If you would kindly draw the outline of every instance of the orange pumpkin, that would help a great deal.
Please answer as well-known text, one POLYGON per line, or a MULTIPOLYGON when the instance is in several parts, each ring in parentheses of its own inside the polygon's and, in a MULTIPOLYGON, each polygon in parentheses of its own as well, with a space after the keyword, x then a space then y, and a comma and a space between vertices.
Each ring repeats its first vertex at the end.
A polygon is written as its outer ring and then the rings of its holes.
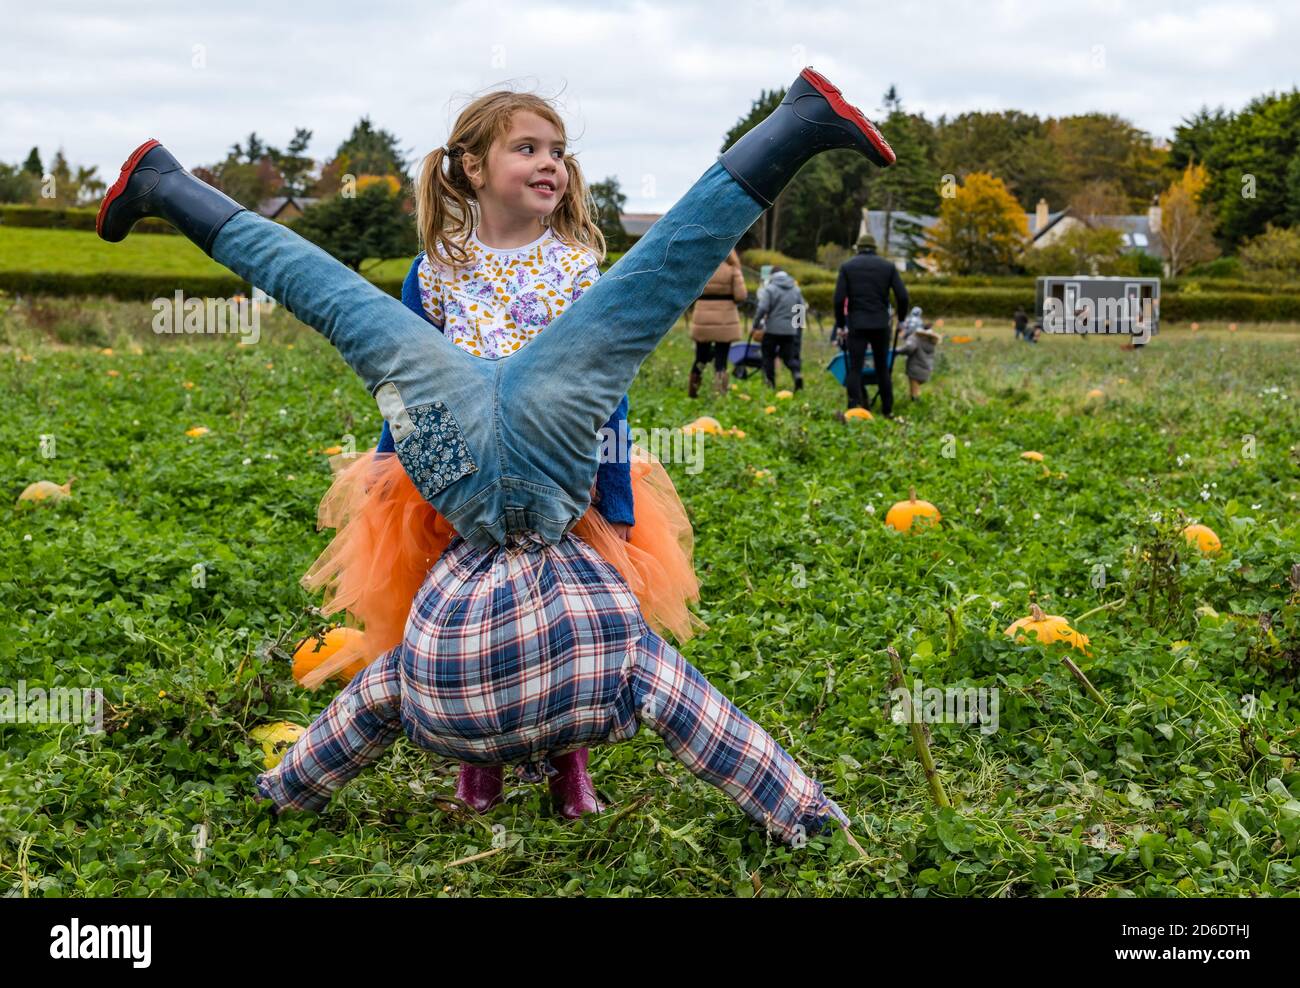
POLYGON ((1221 541, 1215 532, 1207 526, 1202 524, 1193 524, 1186 527, 1182 533, 1188 542, 1194 544, 1203 554, 1215 554, 1221 550, 1221 541))
POLYGON ((854 407, 844 411, 844 416, 845 420, 870 420, 874 417, 867 409, 859 407, 854 407))
POLYGON ((1029 450, 1021 453, 1020 456, 1023 459, 1035 462, 1041 462, 1045 459, 1041 452, 1029 450))
POLYGON ((941 519, 940 511, 930 502, 917 499, 915 489, 911 487, 909 500, 896 502, 889 510, 885 519, 885 524, 901 532, 906 532, 937 525, 941 519))
POLYGON ((1044 644, 1062 641, 1067 642, 1074 648, 1090 655, 1088 637, 1074 630, 1065 617, 1046 615, 1036 603, 1030 606, 1031 614, 1014 622, 1004 630, 1008 637, 1019 639, 1024 638, 1027 633, 1032 633, 1044 644))
MULTIPOLYGON (((354 628, 336 627, 328 631, 323 637, 323 641, 315 636, 310 636, 302 640, 296 647, 293 658, 293 675, 296 681, 301 683, 306 675, 349 643, 360 639, 362 633, 354 628)), ((360 658, 335 673, 331 678, 347 683, 365 668, 367 662, 360 658)))

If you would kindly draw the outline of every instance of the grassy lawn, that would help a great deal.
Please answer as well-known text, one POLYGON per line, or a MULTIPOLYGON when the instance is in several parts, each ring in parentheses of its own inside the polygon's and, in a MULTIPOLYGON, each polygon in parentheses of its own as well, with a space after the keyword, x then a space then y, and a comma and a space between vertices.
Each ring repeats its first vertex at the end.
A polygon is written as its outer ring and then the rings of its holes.
MULTIPOLYGON (((273 817, 249 798, 263 755, 248 733, 267 721, 311 722, 334 692, 305 693, 264 645, 314 626, 298 578, 330 539, 314 522, 331 471, 320 450, 352 434, 363 449, 379 436, 380 416, 360 383, 321 339, 278 310, 264 322, 260 344, 150 334, 148 305, 55 302, 3 312, 0 375, 9 410, 0 423, 0 467, 10 505, 0 536, 0 685, 101 687, 112 709, 104 736, 69 725, 0 724, 0 895, 645 895, 750 896, 810 896, 1277 895, 1295 887, 1300 821, 1299 591, 1290 580, 1300 556, 1300 336, 1290 329, 1167 331, 1137 354, 1111 340, 1014 342, 1008 327, 948 321, 976 339, 947 344, 921 402, 909 403, 900 370, 898 420, 838 424, 844 394, 822 370, 833 351, 811 332, 803 347, 809 387, 784 401, 751 376, 722 398, 685 398, 691 343, 679 327, 644 365, 631 393, 632 426, 673 429, 705 413, 746 434, 709 440, 701 473, 667 465, 694 520, 705 630, 682 652, 796 757, 850 814, 864 859, 837 833, 795 849, 772 844, 725 795, 694 779, 651 733, 592 753, 592 774, 610 812, 572 824, 550 814, 543 787, 508 783, 506 804, 476 819, 437 799, 453 791, 456 766, 400 739, 384 758, 338 793, 324 813, 273 817), (888 646, 926 686, 998 689, 996 725, 930 724, 932 750, 953 808, 936 809, 906 728, 890 716, 888 646), (1003 635, 1034 600, 1091 638, 1090 655, 1003 635), (943 512, 939 528, 909 537, 884 527, 885 512, 913 488, 943 512), (27 483, 76 475, 71 500, 13 507, 27 483), (1187 518, 1210 525, 1224 543, 1218 556, 1200 556, 1177 534, 1187 518), (1070 653, 1106 701, 1091 701, 1061 662, 1070 653), (192 845, 199 825, 210 835, 201 862, 192 845), (41 436, 54 436, 55 458, 41 457, 41 436)), ((204 263, 180 237, 131 238, 161 263, 204 263)), ((33 243, 73 234, 23 230, 33 243)))

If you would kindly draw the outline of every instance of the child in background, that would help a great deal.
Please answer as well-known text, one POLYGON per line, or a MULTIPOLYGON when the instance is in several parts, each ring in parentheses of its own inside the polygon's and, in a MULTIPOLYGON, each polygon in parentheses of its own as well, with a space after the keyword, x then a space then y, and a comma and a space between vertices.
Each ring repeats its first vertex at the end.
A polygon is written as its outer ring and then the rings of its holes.
MULTIPOLYGON (((898 348, 898 352, 907 356, 906 370, 909 386, 911 401, 919 400, 922 384, 928 381, 932 373, 936 348, 942 337, 931 329, 931 323, 925 322, 907 332, 898 348)), ((919 320, 921 315, 921 308, 914 308, 908 322, 914 317, 919 320)))

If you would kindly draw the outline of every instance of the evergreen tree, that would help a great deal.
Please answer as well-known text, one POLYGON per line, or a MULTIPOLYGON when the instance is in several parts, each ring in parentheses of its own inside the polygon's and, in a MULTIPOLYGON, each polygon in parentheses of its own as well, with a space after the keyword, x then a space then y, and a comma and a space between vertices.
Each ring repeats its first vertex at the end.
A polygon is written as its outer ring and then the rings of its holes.
POLYGON ((44 174, 44 170, 37 146, 33 147, 30 151, 23 165, 23 170, 29 174, 41 179, 44 174))

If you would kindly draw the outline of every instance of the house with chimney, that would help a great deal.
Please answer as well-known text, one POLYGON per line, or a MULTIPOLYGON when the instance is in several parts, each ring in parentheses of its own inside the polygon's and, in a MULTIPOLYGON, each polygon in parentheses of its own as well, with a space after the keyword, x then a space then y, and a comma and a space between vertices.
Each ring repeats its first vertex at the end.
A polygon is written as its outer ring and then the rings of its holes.
MULTIPOLYGON (((878 254, 892 260, 900 270, 927 271, 934 272, 935 266, 925 256, 925 237, 938 221, 938 217, 902 211, 887 212, 863 208, 858 237, 868 233, 876 240, 878 254)), ((1145 214, 1096 216, 1091 219, 1094 224, 1119 229, 1126 250, 1143 252, 1164 260, 1164 253, 1160 238, 1160 207, 1154 202, 1145 214)), ((1046 200, 1040 198, 1033 213, 1025 214, 1031 248, 1040 248, 1056 242, 1070 230, 1086 225, 1084 220, 1071 214, 1070 208, 1052 212, 1046 200)))

